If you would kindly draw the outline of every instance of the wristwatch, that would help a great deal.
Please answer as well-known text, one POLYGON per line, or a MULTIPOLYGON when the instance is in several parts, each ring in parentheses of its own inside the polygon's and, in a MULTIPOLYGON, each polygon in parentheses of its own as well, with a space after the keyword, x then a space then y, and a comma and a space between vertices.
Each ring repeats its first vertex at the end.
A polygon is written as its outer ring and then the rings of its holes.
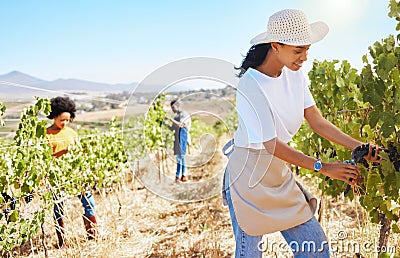
POLYGON ((314 171, 317 172, 321 169, 322 169, 322 164, 321 159, 318 158, 316 162, 314 163, 313 168, 314 166, 314 171))

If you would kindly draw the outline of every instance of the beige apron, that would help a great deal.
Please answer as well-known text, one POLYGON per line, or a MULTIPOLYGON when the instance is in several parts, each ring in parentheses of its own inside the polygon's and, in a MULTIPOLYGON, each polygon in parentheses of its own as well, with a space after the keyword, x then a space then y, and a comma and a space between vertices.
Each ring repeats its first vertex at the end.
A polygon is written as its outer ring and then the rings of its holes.
POLYGON ((307 221, 313 217, 317 206, 317 201, 315 197, 304 189, 295 179, 286 162, 268 153, 265 149, 261 150, 244 148, 235 146, 233 151, 230 155, 227 167, 227 176, 229 176, 231 198, 239 226, 249 235, 257 236, 287 229, 301 224, 307 221))

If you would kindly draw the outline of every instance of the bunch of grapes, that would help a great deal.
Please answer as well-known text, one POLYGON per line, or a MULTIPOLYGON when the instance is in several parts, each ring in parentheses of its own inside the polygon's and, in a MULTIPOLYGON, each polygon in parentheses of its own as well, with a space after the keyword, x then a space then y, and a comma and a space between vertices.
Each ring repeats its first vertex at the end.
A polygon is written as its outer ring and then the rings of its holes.
POLYGON ((395 169, 398 173, 400 170, 400 155, 397 150, 397 148, 393 143, 389 143, 387 152, 389 153, 389 157, 390 161, 394 164, 395 169))
MULTIPOLYGON (((4 216, 7 220, 7 222, 11 212, 17 208, 18 199, 12 197, 6 193, 5 194, 3 191, 2 196, 6 204, 8 204, 8 207, 4 208, 3 211, 4 216)), ((25 194, 24 199, 25 203, 30 203, 33 199, 33 195, 34 194, 30 193, 26 195, 25 194)))
POLYGON ((30 203, 33 199, 33 195, 34 194, 31 193, 27 194, 24 198, 24 199, 26 203, 30 203))

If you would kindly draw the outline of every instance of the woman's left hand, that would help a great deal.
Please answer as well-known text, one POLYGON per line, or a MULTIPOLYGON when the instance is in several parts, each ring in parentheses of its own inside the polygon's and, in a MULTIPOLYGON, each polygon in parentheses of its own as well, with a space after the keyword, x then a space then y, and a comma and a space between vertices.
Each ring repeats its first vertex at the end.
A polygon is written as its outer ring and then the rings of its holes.
POLYGON ((381 160, 381 157, 379 157, 379 152, 381 148, 378 147, 380 146, 377 146, 371 143, 369 143, 369 150, 367 155, 363 157, 368 161, 373 162, 378 162, 378 164, 381 160))

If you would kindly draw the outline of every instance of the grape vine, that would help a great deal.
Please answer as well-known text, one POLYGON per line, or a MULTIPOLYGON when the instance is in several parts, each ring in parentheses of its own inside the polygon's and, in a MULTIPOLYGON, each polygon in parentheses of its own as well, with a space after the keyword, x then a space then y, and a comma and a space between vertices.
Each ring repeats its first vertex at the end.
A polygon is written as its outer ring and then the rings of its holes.
MULTIPOLYGON (((2 212, 0 216, 0 238, 1 254, 5 254, 15 247, 23 244, 37 234, 45 218, 46 211, 51 210, 53 205, 52 192, 64 191, 67 196, 74 196, 80 193, 86 188, 92 186, 96 183, 101 186, 108 186, 117 182, 127 168, 127 160, 124 149, 120 127, 115 118, 111 121, 108 130, 102 132, 98 130, 88 130, 78 129, 79 138, 79 144, 70 149, 68 153, 57 159, 52 156, 52 151, 45 137, 46 133, 47 121, 39 118, 48 115, 51 107, 48 99, 37 99, 36 104, 24 109, 21 115, 19 126, 13 141, 7 148, 1 150, 0 165, 1 172, 0 179, 0 204, 2 212), (35 210, 28 214, 24 210, 35 210)), ((3 113, 6 108, 0 107, 3 113)))
MULTIPOLYGON (((369 49, 369 54, 362 57, 364 67, 360 73, 346 61, 339 62, 338 60, 318 62, 314 61, 312 70, 308 73, 311 82, 310 89, 322 114, 335 125, 353 137, 365 142, 373 141, 386 150, 379 153, 383 161, 379 164, 368 164, 362 167, 360 174, 362 181, 355 190, 359 197, 360 204, 369 212, 371 222, 381 224, 379 247, 385 246, 390 232, 400 233, 400 229, 395 222, 399 221, 400 203, 399 193, 400 183, 399 158, 400 142, 399 134, 400 126, 400 34, 395 37, 391 34, 386 38, 376 42, 369 49)), ((325 161, 343 160, 350 159, 352 153, 342 147, 334 145, 312 132, 306 124, 294 139, 294 145, 305 153, 314 156, 318 155, 325 161)), ((320 180, 319 187, 327 194, 335 197, 343 193, 346 186, 343 182, 336 180, 320 180)), ((391 0, 389 6, 390 10, 389 15, 399 21, 396 29, 400 31, 400 2, 391 0)), ((352 190, 347 197, 354 198, 352 190)))
POLYGON ((4 126, 4 120, 3 122, 2 118, 5 113, 6 109, 5 105, 1 102, 0 103, 0 126, 4 126))

